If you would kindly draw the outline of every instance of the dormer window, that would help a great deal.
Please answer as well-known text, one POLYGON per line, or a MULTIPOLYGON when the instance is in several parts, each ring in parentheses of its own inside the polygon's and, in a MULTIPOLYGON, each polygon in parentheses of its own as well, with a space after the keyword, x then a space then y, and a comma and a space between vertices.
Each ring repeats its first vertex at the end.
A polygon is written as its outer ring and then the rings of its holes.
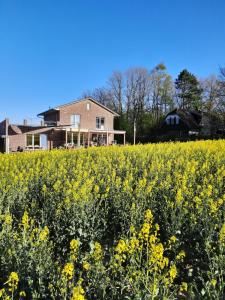
POLYGON ((169 115, 168 117, 167 115, 166 121, 165 119, 167 125, 178 125, 179 123, 180 118, 179 117, 178 115, 169 115))
POLYGON ((88 112, 90 109, 90 105, 91 107, 90 103, 88 103, 86 104, 87 110, 88 112))

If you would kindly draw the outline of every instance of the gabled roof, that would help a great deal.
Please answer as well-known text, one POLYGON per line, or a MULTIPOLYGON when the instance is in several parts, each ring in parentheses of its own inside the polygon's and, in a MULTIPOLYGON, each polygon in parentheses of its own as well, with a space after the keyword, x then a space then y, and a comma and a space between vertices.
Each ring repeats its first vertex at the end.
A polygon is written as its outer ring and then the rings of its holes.
POLYGON ((167 116, 170 115, 177 114, 180 118, 189 128, 196 129, 200 128, 200 124, 202 117, 201 112, 193 110, 183 109, 179 109, 177 108, 167 114, 167 116))
POLYGON ((83 101, 87 101, 87 100, 92 102, 96 104, 105 109, 111 113, 115 116, 119 116, 119 114, 118 114, 107 107, 94 99, 90 97, 86 97, 88 98, 78 99, 80 100, 75 100, 65 104, 57 106, 58 107, 52 108, 37 115, 38 116, 42 116, 49 113, 56 111, 58 111, 62 108, 66 106, 67 106, 78 103, 83 101))

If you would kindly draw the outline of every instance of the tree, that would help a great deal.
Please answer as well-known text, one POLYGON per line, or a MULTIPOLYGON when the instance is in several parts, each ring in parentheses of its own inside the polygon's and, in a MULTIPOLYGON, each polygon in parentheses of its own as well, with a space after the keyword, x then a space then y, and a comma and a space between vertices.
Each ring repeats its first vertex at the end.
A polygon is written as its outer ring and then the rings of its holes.
POLYGON ((87 97, 91 97, 99 102, 104 105, 112 109, 114 108, 112 100, 112 96, 110 90, 104 87, 100 87, 102 88, 97 88, 92 91, 87 91, 82 94, 82 97, 86 98, 87 97))
POLYGON ((150 90, 149 101, 148 105, 151 110, 155 116, 158 123, 160 116, 161 116, 173 107, 173 98, 174 90, 173 85, 172 78, 166 71, 166 66, 162 63, 160 63, 151 71, 150 76, 150 90))
POLYGON ((177 80, 176 78, 175 83, 175 88, 176 86, 178 105, 183 109, 197 109, 197 110, 201 108, 201 98, 202 90, 198 81, 196 77, 185 69, 179 73, 177 80))
POLYGON ((111 97, 112 97, 112 103, 114 107, 114 109, 120 116, 121 114, 122 116, 124 103, 123 94, 124 80, 123 75, 122 73, 118 71, 114 71, 111 77, 109 78, 108 83, 109 88, 111 97))
POLYGON ((225 119, 225 115, 224 117, 225 111, 225 67, 221 68, 220 67, 219 84, 219 97, 218 110, 223 114, 223 118, 225 119))
POLYGON ((205 111, 210 113, 217 110, 220 99, 220 83, 217 77, 213 75, 201 81, 202 95, 203 108, 205 111))

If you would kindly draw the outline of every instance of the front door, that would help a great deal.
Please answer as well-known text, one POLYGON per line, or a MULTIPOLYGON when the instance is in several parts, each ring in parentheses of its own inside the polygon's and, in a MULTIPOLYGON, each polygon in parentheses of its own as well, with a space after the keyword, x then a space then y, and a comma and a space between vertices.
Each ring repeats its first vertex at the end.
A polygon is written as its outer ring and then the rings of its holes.
POLYGON ((48 148, 48 142, 47 135, 45 134, 40 134, 40 145, 42 149, 47 150, 48 148))

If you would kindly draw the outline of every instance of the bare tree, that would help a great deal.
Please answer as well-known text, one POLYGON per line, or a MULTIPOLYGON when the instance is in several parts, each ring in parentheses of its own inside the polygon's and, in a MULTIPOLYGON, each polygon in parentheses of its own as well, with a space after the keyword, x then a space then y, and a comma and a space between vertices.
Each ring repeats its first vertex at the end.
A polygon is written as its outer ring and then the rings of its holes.
POLYGON ((216 110, 217 110, 219 104, 220 98, 220 83, 218 79, 215 75, 211 75, 211 76, 201 81, 200 83, 202 90, 203 109, 208 112, 212 112, 216 110))
POLYGON ((143 113, 145 109, 146 103, 149 93, 149 75, 147 69, 143 68, 133 68, 128 70, 125 74, 126 78, 126 89, 125 93, 126 101, 126 106, 127 118, 134 122, 134 120, 136 120, 140 118, 143 113))
POLYGON ((160 63, 151 71, 150 76, 150 94, 148 104, 148 109, 151 109, 156 118, 157 122, 159 119, 160 115, 167 112, 168 110, 172 108, 173 104, 173 99, 174 91, 173 82, 171 76, 167 74, 166 70, 166 66, 164 64, 160 63))
POLYGON ((104 87, 100 87, 102 88, 97 88, 92 91, 88 90, 82 94, 82 97, 91 97, 99 102, 104 105, 112 109, 114 109, 114 106, 112 100, 112 96, 110 90, 104 87))
POLYGON ((223 68, 220 68, 219 83, 220 88, 219 91, 219 97, 220 99, 219 98, 218 108, 223 114, 224 119, 225 119, 225 115, 224 117, 225 111, 225 67, 221 67, 223 68))
POLYGON ((115 111, 119 114, 122 115, 123 111, 124 101, 124 90, 123 92, 124 84, 124 80, 123 75, 121 72, 117 71, 115 71, 109 79, 107 83, 108 83, 109 88, 110 92, 110 96, 112 97, 111 101, 115 111))

